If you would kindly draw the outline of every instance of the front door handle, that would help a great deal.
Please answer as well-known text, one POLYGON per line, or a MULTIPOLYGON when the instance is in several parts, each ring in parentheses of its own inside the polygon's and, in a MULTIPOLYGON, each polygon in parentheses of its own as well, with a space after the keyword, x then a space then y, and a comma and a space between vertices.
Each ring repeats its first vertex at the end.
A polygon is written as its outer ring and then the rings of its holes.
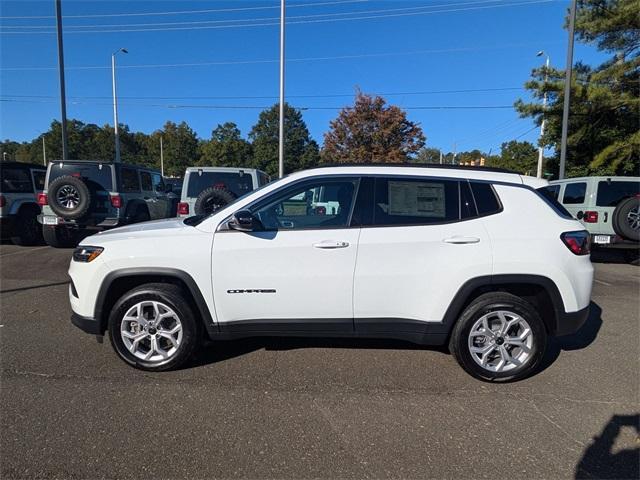
POLYGON ((316 242, 312 245, 314 248, 327 249, 332 249, 345 248, 349 246, 349 242, 343 241, 324 240, 326 241, 316 242))
POLYGON ((476 237, 453 236, 452 237, 446 238, 442 241, 445 243, 452 244, 472 244, 479 243, 480 239, 476 237))

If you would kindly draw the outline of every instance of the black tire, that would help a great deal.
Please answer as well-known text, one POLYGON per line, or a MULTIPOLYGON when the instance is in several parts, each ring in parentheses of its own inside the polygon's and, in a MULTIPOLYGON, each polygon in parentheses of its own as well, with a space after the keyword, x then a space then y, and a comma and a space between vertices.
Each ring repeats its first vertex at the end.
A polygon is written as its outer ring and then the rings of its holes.
POLYGON ((217 187, 209 187, 201 192, 198 196, 195 203, 194 210, 196 215, 211 214, 235 200, 236 196, 231 192, 223 188, 217 187))
POLYGON ((71 248, 76 246, 78 242, 78 236, 75 230, 60 226, 53 226, 43 225, 42 232, 45 243, 50 246, 56 248, 71 248))
POLYGON ((51 209, 59 216, 65 219, 79 219, 86 215, 89 210, 91 203, 91 195, 88 186, 82 179, 69 175, 65 175, 57 178, 50 183, 48 189, 48 203, 51 209), (69 198, 73 197, 73 206, 64 205, 58 195, 63 195, 67 192, 69 198))
MULTIPOLYGON (((133 367, 147 371, 164 371, 178 368, 186 362, 193 354, 200 343, 202 336, 202 323, 194 313, 182 289, 177 285, 158 283, 149 283, 136 288, 123 295, 116 303, 111 311, 108 322, 109 335, 112 346, 120 358, 133 367), (160 302, 170 308, 178 316, 182 329, 182 337, 176 350, 165 360, 150 361, 142 359, 134 355, 125 345, 121 332, 121 328, 126 312, 137 304, 144 301, 155 301, 160 302)), ((144 334, 157 336, 158 341, 162 341, 157 332, 150 329, 144 334)), ((144 346, 144 342, 150 342, 148 337, 139 342, 144 346)))
POLYGON ((38 245, 43 243, 43 236, 42 229, 36 218, 40 210, 35 206, 23 206, 20 209, 16 218, 16 223, 14 227, 14 234, 11 239, 14 244, 22 246, 29 246, 38 245))
MULTIPOLYGON (((450 338, 449 349, 463 369, 475 378, 485 381, 494 382, 504 382, 520 380, 534 373, 539 367, 545 353, 547 341, 547 333, 543 322, 534 307, 529 303, 521 298, 514 295, 502 292, 482 294, 469 304, 455 324, 450 338), (492 371, 476 362, 470 349, 469 336, 475 323, 481 320, 484 316, 499 311, 509 312, 518 316, 529 325, 531 332, 527 338, 531 337, 531 344, 528 357, 524 359, 522 364, 506 371, 492 371)), ((492 340, 487 336, 479 336, 473 337, 481 340, 480 348, 490 347, 489 343, 494 342, 498 345, 503 345, 506 349, 510 348, 509 354, 516 352, 515 356, 526 355, 525 351, 504 342, 505 337, 497 336, 492 340)), ((502 347, 495 346, 492 355, 498 355, 497 350, 502 347)), ((520 328, 517 324, 514 328, 520 328)))
POLYGON ((612 217, 614 230, 617 234, 626 239, 632 241, 640 241, 640 197, 633 197, 625 200, 619 204, 614 211, 612 217))

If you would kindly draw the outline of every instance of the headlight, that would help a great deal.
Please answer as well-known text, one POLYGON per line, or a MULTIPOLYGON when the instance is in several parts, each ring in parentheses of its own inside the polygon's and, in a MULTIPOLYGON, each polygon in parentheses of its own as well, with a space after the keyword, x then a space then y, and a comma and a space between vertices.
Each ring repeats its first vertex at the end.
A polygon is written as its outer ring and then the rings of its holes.
POLYGON ((84 246, 80 246, 75 249, 73 255, 73 260, 77 262, 89 263, 99 256, 104 250, 102 247, 84 246))

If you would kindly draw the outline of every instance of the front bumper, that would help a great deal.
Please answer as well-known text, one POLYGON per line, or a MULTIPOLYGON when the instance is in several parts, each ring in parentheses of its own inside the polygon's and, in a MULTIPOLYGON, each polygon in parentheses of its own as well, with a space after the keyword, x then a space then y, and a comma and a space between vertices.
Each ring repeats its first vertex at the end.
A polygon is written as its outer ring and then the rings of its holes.
POLYGON ((102 335, 104 331, 99 321, 94 318, 90 317, 86 317, 79 315, 74 312, 71 316, 71 323, 85 332, 90 334, 97 335, 102 335))
POLYGON ((558 336, 570 335, 578 332, 585 323, 589 316, 590 310, 590 306, 588 306, 576 312, 557 312, 557 325, 555 335, 558 336))

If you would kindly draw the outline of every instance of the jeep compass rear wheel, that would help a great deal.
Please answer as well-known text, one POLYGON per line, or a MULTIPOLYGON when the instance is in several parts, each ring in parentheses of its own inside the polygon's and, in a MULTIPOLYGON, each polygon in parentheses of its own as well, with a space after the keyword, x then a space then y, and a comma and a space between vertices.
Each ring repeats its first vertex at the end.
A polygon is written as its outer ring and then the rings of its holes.
POLYGON ((533 373, 542 359, 546 346, 546 330, 538 314, 531 304, 516 296, 500 292, 484 294, 473 301, 465 310, 454 328, 450 342, 450 349, 461 366, 474 377, 488 381, 512 381, 521 379, 533 373))
POLYGON ((195 317, 184 296, 182 289, 174 285, 166 284, 147 284, 128 292, 114 306, 109 319, 109 336, 115 350, 124 361, 140 369, 152 371, 162 371, 179 367, 192 355, 200 337, 200 323, 195 317))

